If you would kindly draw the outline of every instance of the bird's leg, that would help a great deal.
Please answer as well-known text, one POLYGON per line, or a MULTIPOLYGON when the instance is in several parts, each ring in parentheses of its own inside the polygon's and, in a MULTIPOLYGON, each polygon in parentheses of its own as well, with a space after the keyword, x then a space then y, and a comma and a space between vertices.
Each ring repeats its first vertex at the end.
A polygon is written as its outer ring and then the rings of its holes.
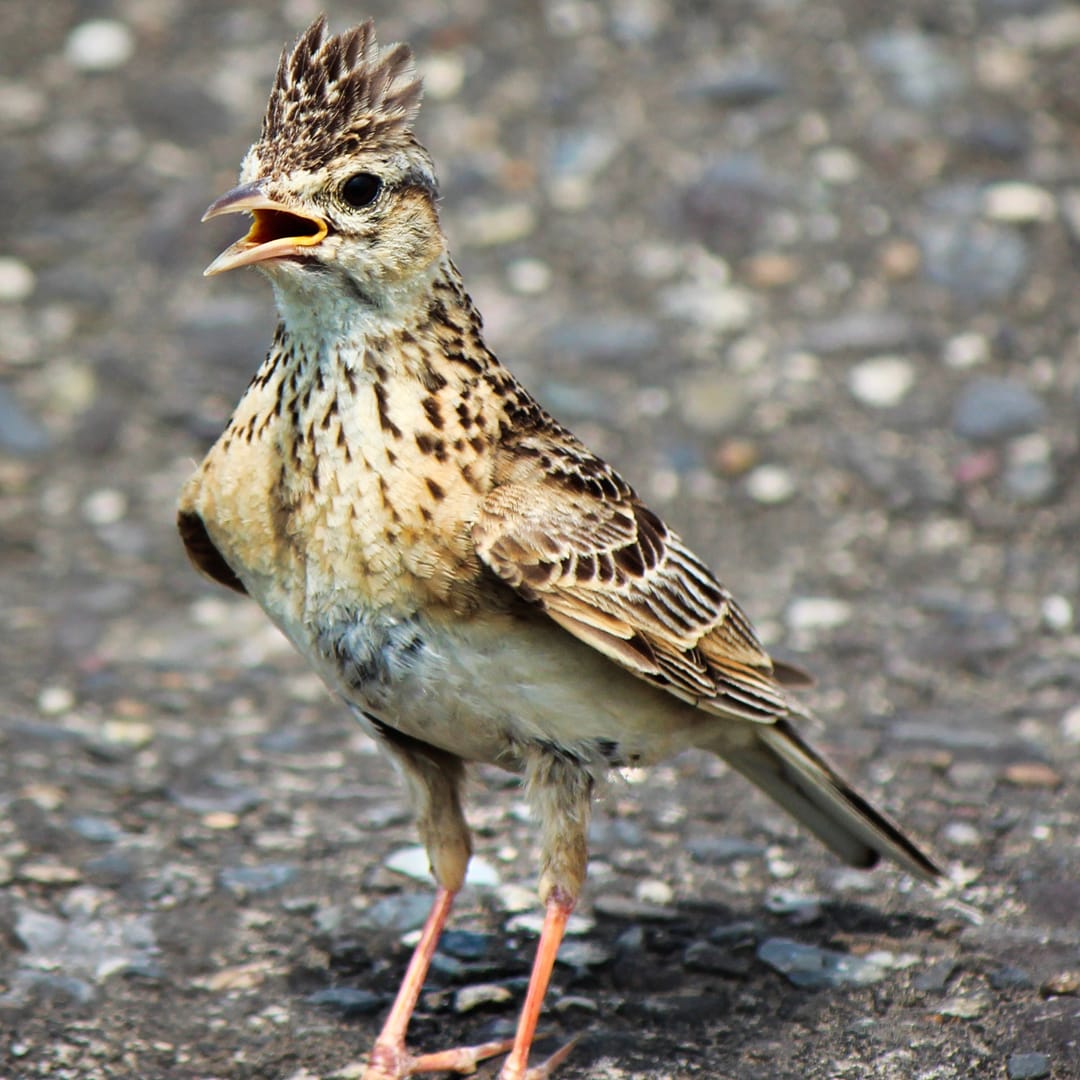
POLYGON ((405 1035, 456 894, 463 884, 471 848, 469 834, 460 805, 459 788, 463 773, 461 760, 428 748, 420 749, 402 736, 387 740, 387 749, 400 765, 409 783, 414 802, 420 834, 428 850, 432 870, 439 884, 433 906, 429 913, 390 1012, 371 1051, 362 1080, 397 1080, 418 1073, 449 1071, 471 1074, 478 1062, 510 1049, 510 1039, 420 1055, 411 1054, 405 1047, 405 1035))
POLYGON ((593 785, 591 776, 579 763, 548 754, 538 754, 527 763, 526 775, 529 799, 541 823, 542 865, 539 892, 547 910, 513 1047, 499 1074, 499 1080, 546 1080, 571 1051, 577 1040, 572 1040, 539 1066, 528 1068, 528 1058, 558 951, 585 878, 587 859, 587 833, 593 785))

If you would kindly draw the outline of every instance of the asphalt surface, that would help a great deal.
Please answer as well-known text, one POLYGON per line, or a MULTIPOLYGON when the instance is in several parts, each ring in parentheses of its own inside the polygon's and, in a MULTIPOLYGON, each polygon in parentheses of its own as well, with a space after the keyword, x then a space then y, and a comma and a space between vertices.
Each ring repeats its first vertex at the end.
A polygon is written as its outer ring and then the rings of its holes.
MULTIPOLYGON (((937 894, 891 870, 849 873, 719 763, 695 754, 616 782, 599 809, 581 930, 558 970, 544 1023, 552 1045, 586 1031, 560 1078, 911 1078, 1080 1076, 1080 637, 1076 630, 1080 349, 1076 266, 1080 229, 1080 11, 1040 0, 868 5, 842 0, 694 4, 557 2, 509 8, 472 1, 326 6, 334 29, 373 14, 382 41, 410 40, 428 78, 420 131, 443 177, 443 222, 497 352, 555 413, 615 464, 731 585, 772 647, 815 672, 813 738, 951 868, 954 886, 937 894)), ((206 281, 200 271, 235 234, 235 221, 197 227, 202 209, 227 188, 257 127, 278 53, 319 10, 310 3, 0 2, 0 186, 6 195, 0 278, 0 1077, 329 1078, 362 1058, 401 973, 430 885, 398 870, 415 840, 397 778, 252 604, 203 582, 187 564, 172 526, 176 490, 225 422, 273 332, 270 291, 256 273, 206 281)), ((483 881, 467 890, 412 1031, 418 1049, 489 1036, 511 1026, 531 956, 535 843, 512 779, 481 769, 470 800, 483 881)))

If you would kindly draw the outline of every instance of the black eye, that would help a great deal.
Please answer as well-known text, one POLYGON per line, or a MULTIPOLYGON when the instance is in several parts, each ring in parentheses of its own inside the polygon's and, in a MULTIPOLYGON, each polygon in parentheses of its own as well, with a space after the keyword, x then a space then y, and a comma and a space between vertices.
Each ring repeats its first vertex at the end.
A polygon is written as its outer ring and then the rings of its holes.
POLYGON ((344 201, 354 208, 359 209, 368 206, 376 199, 382 188, 382 180, 374 174, 361 172, 351 177, 342 185, 341 194, 344 201))

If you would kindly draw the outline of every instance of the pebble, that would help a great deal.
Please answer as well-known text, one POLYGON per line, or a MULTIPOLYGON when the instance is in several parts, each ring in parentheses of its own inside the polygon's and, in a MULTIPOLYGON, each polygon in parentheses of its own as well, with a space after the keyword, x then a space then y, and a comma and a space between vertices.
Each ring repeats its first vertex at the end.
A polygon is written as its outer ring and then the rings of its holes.
POLYGON ((454 1011, 459 1014, 464 1014, 484 1005, 498 1004, 504 1004, 512 1000, 514 996, 513 991, 507 985, 496 983, 477 984, 459 989, 454 996, 454 1011))
POLYGON ((1010 1055, 1007 1065, 1007 1073, 1009 1080, 1042 1080, 1052 1075, 1051 1058, 1046 1054, 1035 1052, 1023 1052, 1010 1055))
POLYGON ((637 920, 655 922, 674 922, 681 918, 676 908, 660 906, 612 894, 596 896, 593 907, 597 915, 612 919, 623 920, 637 920))
POLYGON ((954 405, 952 417, 952 426, 957 435, 970 440, 988 442, 1006 439, 1032 432, 1046 421, 1046 408, 1042 400, 1023 383, 1013 379, 994 377, 982 377, 972 381, 964 387, 954 405))
POLYGON ((1056 974, 1045 980, 1040 989, 1043 996, 1080 996, 1080 971, 1065 971, 1056 974))
POLYGON ((493 892, 493 899, 500 910, 510 914, 528 911, 535 909, 538 903, 537 893, 535 889, 513 883, 505 883, 497 886, 493 892))
POLYGON ((1080 705, 1076 705, 1064 713, 1060 722, 1060 727, 1062 736, 1071 743, 1080 744, 1080 705))
POLYGON ((683 86, 682 91, 686 96, 700 98, 716 104, 732 107, 750 107, 785 93, 789 85, 787 77, 779 69, 756 63, 744 66, 707 71, 688 81, 683 86))
POLYGON ((115 842, 124 834, 119 826, 111 819, 94 815, 79 815, 70 819, 69 823, 72 831, 82 838, 92 843, 110 844, 115 842))
POLYGON ((912 985, 917 990, 925 992, 943 991, 957 969, 958 965, 954 959, 946 958, 932 964, 913 978, 912 985))
POLYGON ((1045 763, 1036 761, 1014 762, 1007 766, 1004 772, 1004 778, 1010 783, 1019 787, 1056 789, 1061 786, 1062 780, 1061 774, 1045 763))
POLYGON ((946 366, 955 370, 966 370, 986 362, 990 356, 990 344, 984 335, 974 332, 965 332, 951 337, 944 346, 942 357, 946 366))
POLYGON ((43 687, 38 693, 37 702, 38 710, 45 716, 57 716, 68 712, 75 706, 75 698, 73 693, 66 687, 55 685, 43 687))
POLYGON ((676 389, 676 397, 681 418, 692 429, 706 433, 718 433, 732 426, 745 411, 745 402, 741 381, 724 371, 703 371, 686 376, 679 380, 676 389))
POLYGON ((798 484, 792 472, 783 466, 772 464, 763 464, 753 468, 747 475, 745 481, 746 492, 754 501, 766 505, 777 505, 787 502, 794 497, 798 489, 798 484))
POLYGON ((763 942, 757 949, 758 958, 800 988, 817 989, 832 987, 869 985, 883 980, 889 972, 889 966, 878 961, 804 944, 786 938, 772 938, 763 942))
POLYGON ((535 258, 523 258, 512 261, 507 267, 507 279, 512 290, 521 295, 538 295, 545 292, 550 288, 553 278, 553 273, 549 264, 535 258))
POLYGON ((37 884, 59 886, 71 885, 80 881, 82 876, 78 868, 61 864, 37 862, 26 863, 19 867, 18 876, 21 880, 33 882, 37 884))
POLYGON ((1066 596, 1059 594, 1052 594, 1043 598, 1040 609, 1042 625, 1048 630, 1057 634, 1067 634, 1072 630, 1075 624, 1075 613, 1072 603, 1066 596))
POLYGON ((1048 191, 1033 184, 1022 182, 1001 182, 989 186, 984 193, 983 212, 990 219, 1002 222, 1021 224, 1050 221, 1056 216, 1056 206, 1053 195, 1048 191))
POLYGON ((445 930, 440 937, 438 947, 439 951, 454 958, 467 961, 479 960, 488 955, 497 939, 495 935, 462 930, 445 930))
POLYGON ((941 831, 943 840, 952 845, 968 847, 975 846, 981 843, 982 835, 977 827, 967 822, 954 821, 946 824, 941 831))
POLYGON ((915 381, 915 370, 910 361, 900 356, 880 356, 865 361, 852 368, 848 376, 848 385, 853 396, 862 404, 875 408, 890 408, 899 404, 908 393, 915 381))
POLYGON ((361 920, 364 925, 399 933, 404 933, 419 928, 424 924, 431 907, 431 897, 426 893, 397 893, 380 899, 366 908, 361 920))
POLYGON ((1054 465, 1051 443, 1041 432, 1014 439, 1007 448, 1007 461, 1003 476, 1004 486, 1009 495, 1020 502, 1031 505, 1045 502, 1056 492, 1058 476, 1054 465))
POLYGON ((11 256, 0 256, 0 303, 18 303, 24 301, 33 293, 36 283, 36 278, 30 267, 20 260, 11 256))
POLYGON ((953 219, 937 217, 924 224, 919 231, 923 273, 929 281, 946 289, 962 302, 975 305, 1006 298, 1018 288, 1027 276, 1031 256, 1029 244, 1015 227, 998 223, 964 218, 953 219))
POLYGON ((635 899, 644 903, 664 906, 670 904, 674 897, 674 890, 666 881, 653 879, 648 879, 637 884, 634 891, 635 899))
POLYGON ((1021 968, 1010 965, 1006 965, 991 972, 988 977, 988 981, 993 988, 998 990, 1023 989, 1034 986, 1034 980, 1029 972, 1021 968))
POLYGON ((819 920, 822 915, 822 897, 807 895, 784 889, 773 889, 767 895, 763 904, 766 910, 772 914, 785 916, 792 925, 801 926, 809 925, 819 920))
POLYGON ((360 988, 350 987, 329 987, 309 995, 306 999, 309 1004, 331 1008, 348 1018, 370 1015, 382 1009, 386 999, 381 995, 360 988))
POLYGON ((6 386, 0 385, 0 450, 19 457, 29 458, 38 456, 50 449, 52 441, 46 428, 26 412, 9 392, 6 386))
POLYGON ((65 56, 72 65, 81 71, 94 72, 111 70, 124 66, 135 52, 135 39, 129 27, 117 20, 101 18, 89 20, 77 26, 70 32, 65 45, 65 56))
POLYGON ((613 955, 612 951, 605 945, 597 941, 564 939, 560 946, 556 961, 566 966, 582 969, 597 967, 601 967, 611 962, 613 955))
POLYGON ((265 864, 260 866, 250 867, 232 867, 221 870, 218 876, 219 884, 238 898, 271 892, 284 886, 293 880, 298 875, 297 867, 289 864, 265 864))
MULTIPOLYGON (((517 914, 507 921, 505 928, 507 933, 525 933, 539 937, 543 928, 545 917, 542 913, 536 912, 517 914)), ((591 933, 595 926, 595 921, 587 916, 576 914, 571 914, 568 919, 565 928, 565 935, 570 936, 579 936, 591 933)))
POLYGON ((128 503, 126 495, 120 490, 105 488, 93 492, 83 500, 81 509, 84 518, 89 524, 100 527, 114 524, 122 520, 127 512, 128 503))
POLYGON ((792 631, 810 632, 835 629, 849 622, 853 613, 851 605, 846 601, 830 597, 798 597, 789 604, 786 614, 786 622, 792 631))
POLYGON ((931 1011, 936 1015, 964 1019, 975 1019, 985 1014, 992 1005, 992 999, 990 995, 981 991, 968 994, 955 995, 944 1000, 931 1011))
POLYGON ((729 950, 707 942, 697 941, 689 945, 685 950, 682 957, 683 965, 687 970, 741 977, 745 977, 750 971, 750 956, 735 956, 729 950))
POLYGON ((462 218, 462 242, 475 247, 492 247, 504 245, 529 236, 537 227, 537 217, 534 208, 529 203, 512 203, 499 207, 479 209, 462 218))

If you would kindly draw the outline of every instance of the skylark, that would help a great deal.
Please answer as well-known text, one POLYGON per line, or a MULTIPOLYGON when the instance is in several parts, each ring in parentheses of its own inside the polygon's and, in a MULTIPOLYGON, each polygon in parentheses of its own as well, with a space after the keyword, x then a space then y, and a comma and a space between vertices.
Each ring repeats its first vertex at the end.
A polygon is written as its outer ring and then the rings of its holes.
POLYGON ((648 765, 690 747, 712 750, 777 801, 847 863, 868 868, 883 854, 917 877, 933 882, 941 874, 935 863, 853 789, 796 731, 791 720, 803 712, 788 694, 801 674, 771 660, 726 587, 615 471, 545 412, 485 346, 481 320, 448 253, 437 210, 437 184, 431 159, 411 132, 422 90, 406 45, 378 48, 371 22, 335 37, 319 18, 281 58, 259 139, 244 158, 239 185, 209 206, 206 218, 245 211, 254 219, 250 230, 208 266, 207 275, 254 265, 272 282, 280 318, 271 348, 221 436, 181 493, 178 526, 190 557, 211 578, 256 600, 398 766, 408 785, 438 888, 434 905, 364 1076, 377 1080, 436 1070, 470 1071, 478 1060, 509 1049, 500 1080, 547 1077, 568 1048, 529 1070, 529 1052, 559 943, 585 878, 587 826, 594 792, 613 768, 648 765), (405 1033, 454 895, 462 887, 471 848, 460 792, 467 762, 489 762, 522 775, 541 835, 540 895, 547 912, 515 1040, 417 1056, 405 1049, 405 1033))

